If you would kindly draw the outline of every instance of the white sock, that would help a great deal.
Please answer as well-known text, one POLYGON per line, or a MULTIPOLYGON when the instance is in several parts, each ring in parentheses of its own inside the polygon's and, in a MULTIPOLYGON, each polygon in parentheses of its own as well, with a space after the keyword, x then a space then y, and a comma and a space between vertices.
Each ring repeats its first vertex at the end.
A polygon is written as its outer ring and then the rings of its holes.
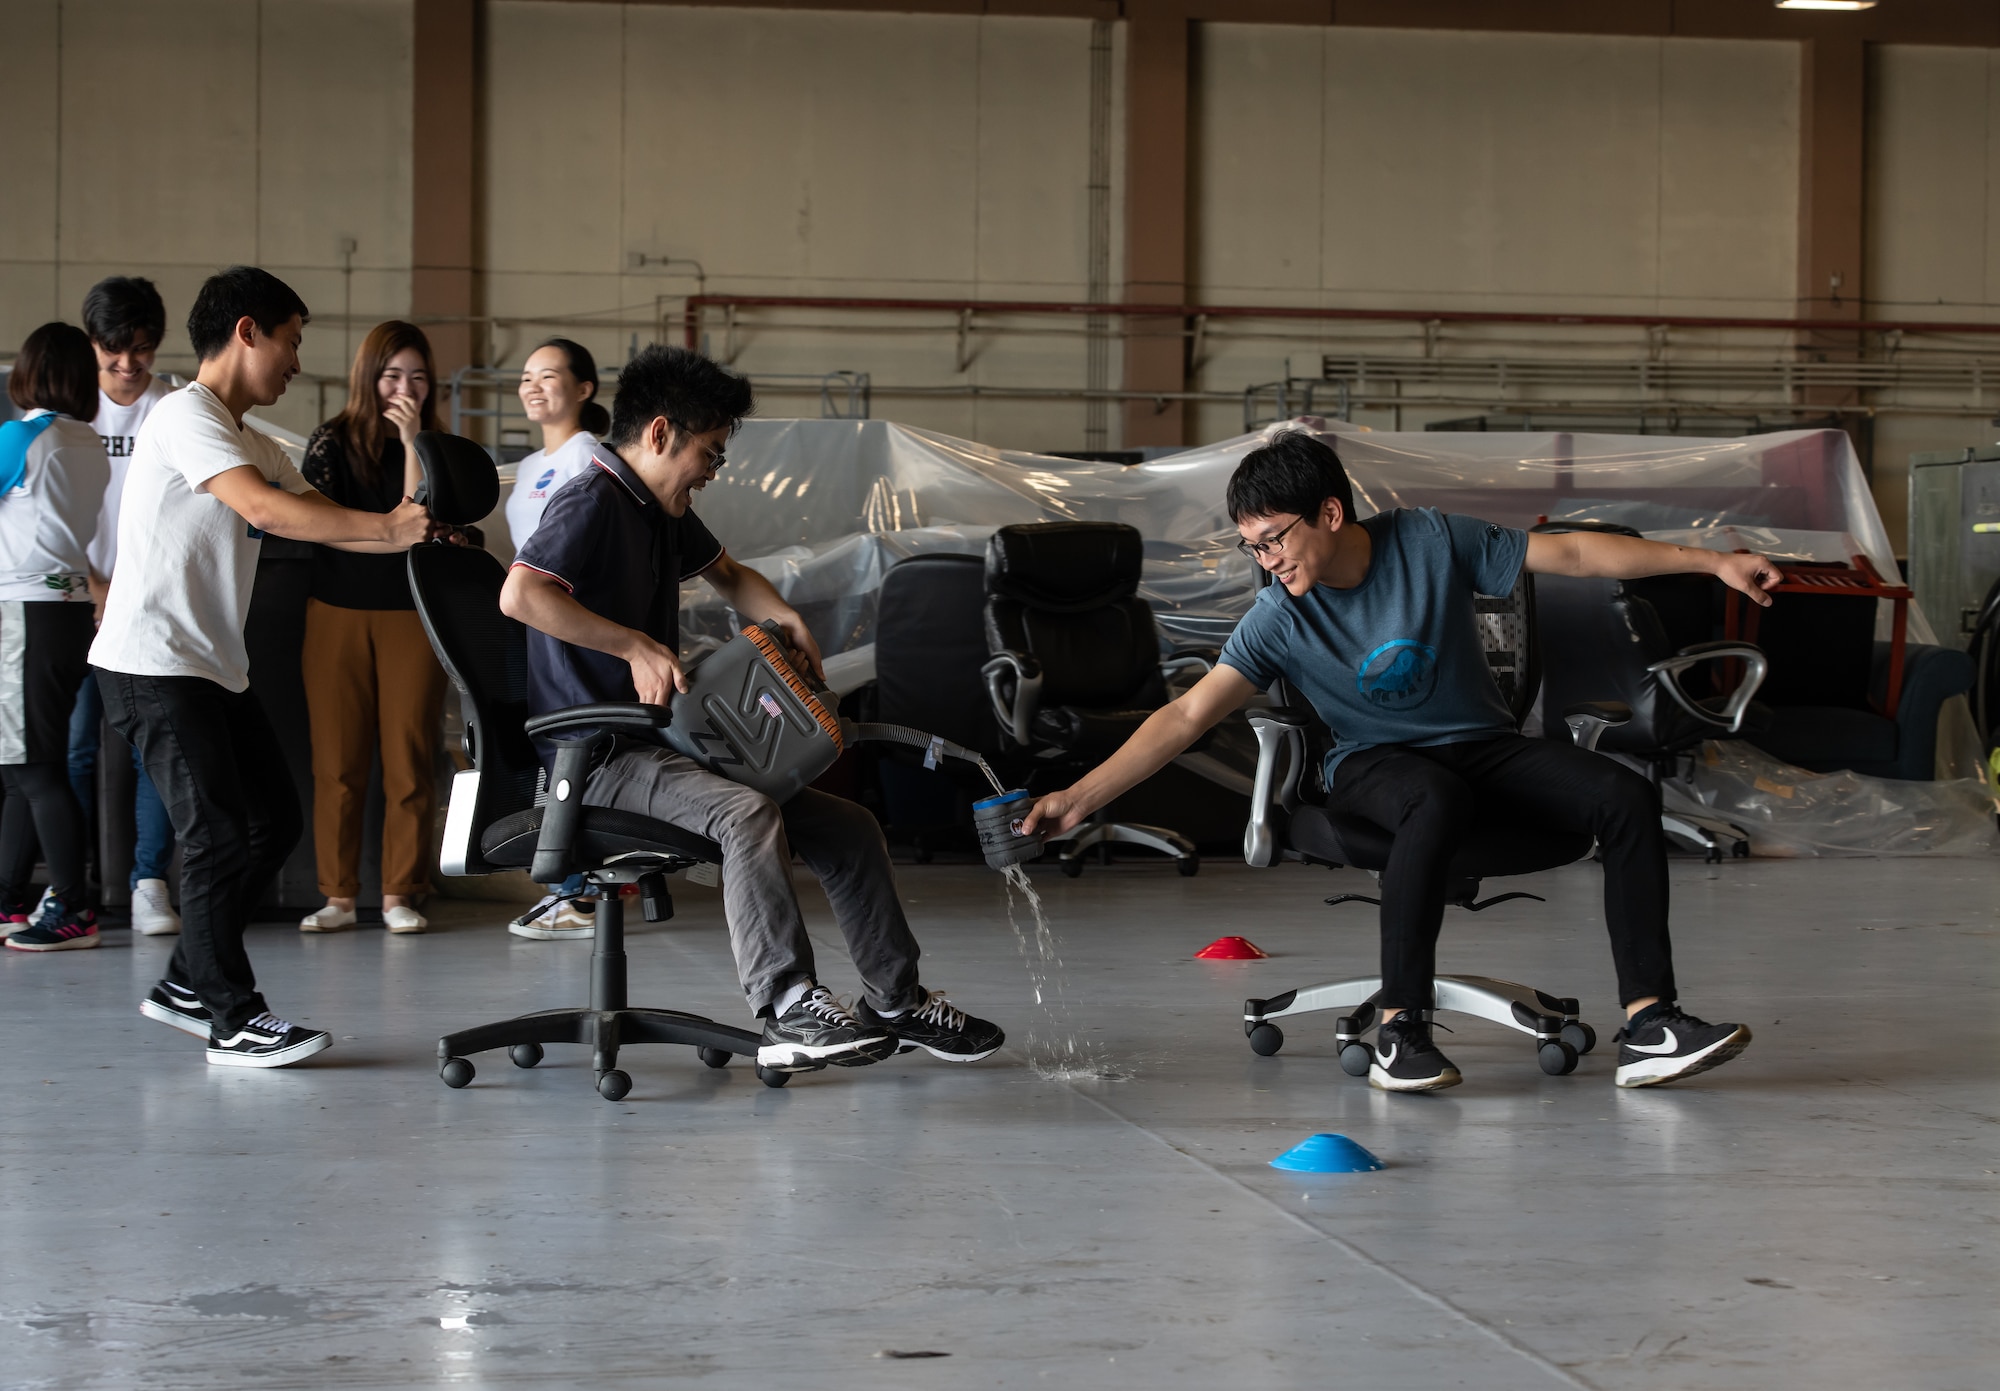
POLYGON ((790 985, 774 1002, 774 1009, 776 1017, 781 1017, 807 995, 817 984, 809 978, 790 985))

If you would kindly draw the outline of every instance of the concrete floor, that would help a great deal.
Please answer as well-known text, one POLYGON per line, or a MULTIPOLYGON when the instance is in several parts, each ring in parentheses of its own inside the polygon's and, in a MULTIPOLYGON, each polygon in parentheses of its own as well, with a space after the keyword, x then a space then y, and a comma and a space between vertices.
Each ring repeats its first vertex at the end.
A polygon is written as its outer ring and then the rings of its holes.
MULTIPOLYGON (((440 1031, 581 997, 588 947, 510 939, 497 906, 440 902, 429 937, 255 931, 251 948, 274 1006, 335 1032, 335 1050, 288 1072, 211 1069, 191 1041, 135 1013, 169 948, 118 930, 94 953, 0 954, 8 1062, 0 1077, 0 1384, 8 1388, 388 1388, 446 1386, 981 1387, 1982 1388, 1994 1386, 2000 1096, 1994 1077, 2000 895, 1987 862, 1676 862, 1679 963, 1691 1010, 1753 1024, 1757 1043, 1737 1062, 1678 1089, 1617 1093, 1604 1046, 1569 1078, 1543 1076, 1521 1036, 1469 1020, 1444 1043, 1469 1080, 1439 1097, 1387 1097, 1337 1070, 1329 1021, 1295 1021, 1279 1057, 1251 1055, 1237 1021, 1241 998, 1372 969, 1372 912, 1318 901, 1358 875, 1211 864, 1192 882, 1154 866, 1035 876, 1064 946, 1063 1001, 1119 1080, 1048 1080, 1008 1050, 957 1069, 920 1055, 765 1089, 742 1063, 711 1073, 683 1050, 631 1050, 632 1096, 614 1105, 595 1096, 582 1049, 559 1049, 533 1073, 486 1054, 470 1090, 439 1085, 432 1053, 440 1031), (1318 1130, 1347 1133, 1389 1162, 1381 1173, 1307 1177, 1270 1170, 1270 1157, 1318 1130), (1198 963, 1191 952, 1223 932, 1252 937, 1271 961, 1198 963)), ((1606 1040, 1615 1021, 1592 867, 1516 881, 1551 898, 1448 919, 1445 963, 1579 994, 1606 1040)), ((1034 1004, 998 877, 975 866, 901 870, 933 985, 1038 1040, 1060 1031, 1034 1004)), ((673 923, 633 929, 634 999, 743 1019, 713 891, 688 887, 673 923)), ((821 900, 808 894, 830 985, 853 989, 821 900)))

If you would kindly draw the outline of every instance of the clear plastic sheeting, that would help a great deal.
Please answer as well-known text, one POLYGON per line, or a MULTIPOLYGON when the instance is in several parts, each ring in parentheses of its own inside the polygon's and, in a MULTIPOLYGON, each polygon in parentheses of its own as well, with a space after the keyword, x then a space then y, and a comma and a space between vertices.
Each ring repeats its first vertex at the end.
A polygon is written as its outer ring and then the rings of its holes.
POLYGON ((1845 771, 1822 775, 1788 765, 1746 743, 1705 743, 1688 778, 1670 778, 1664 785, 1666 809, 1726 821, 1749 833, 1752 855, 1772 857, 1990 856, 2000 847, 1993 798, 1987 787, 1973 779, 1927 782, 1888 780, 1845 771))
MULTIPOLYGON (((1255 596, 1255 566, 1238 552, 1222 500, 1230 472, 1268 430, 1133 465, 1082 462, 995 448, 884 421, 751 420, 728 446, 728 465, 697 499, 697 511, 734 556, 765 574, 806 615, 827 654, 873 642, 875 596, 887 567, 910 555, 940 551, 978 554, 995 526, 1066 519, 1119 521, 1135 525, 1147 542, 1140 593, 1156 610, 1165 647, 1218 646, 1255 596)), ((1371 432, 1307 416, 1290 424, 1333 442, 1353 479, 1361 516, 1400 506, 1431 506, 1525 528, 1545 518, 1622 523, 1644 532, 1703 533, 1712 547, 1769 533, 1787 554, 1844 561, 1848 537, 1888 580, 1900 579, 1888 538, 1846 434, 1836 430, 1794 431, 1723 440, 1546 433, 1371 432)), ((698 581, 683 594, 684 629, 697 648, 721 639, 731 628, 721 604, 698 581)))

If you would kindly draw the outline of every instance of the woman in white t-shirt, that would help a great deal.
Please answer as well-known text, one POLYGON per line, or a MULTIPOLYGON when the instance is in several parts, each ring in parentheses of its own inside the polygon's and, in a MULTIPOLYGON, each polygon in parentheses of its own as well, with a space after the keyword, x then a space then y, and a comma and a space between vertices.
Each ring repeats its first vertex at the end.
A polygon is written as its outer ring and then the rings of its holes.
POLYGON ((600 385, 593 357, 584 346, 564 338, 552 338, 537 348, 525 362, 518 390, 529 420, 541 427, 543 447, 521 460, 504 510, 514 550, 519 551, 539 523, 549 496, 588 464, 591 451, 610 423, 608 411, 595 400, 600 385))
POLYGON ((97 410, 97 368, 88 337, 74 326, 51 322, 28 335, 8 380, 8 396, 25 416, 0 426, 0 780, 6 795, 0 810, 0 916, 7 922, 7 947, 30 952, 96 947, 98 934, 84 879, 85 824, 67 772, 70 716, 94 634, 87 554, 110 473, 106 451, 89 422, 97 410), (35 925, 26 925, 29 879, 35 863, 37 838, 50 872, 50 894, 35 925))

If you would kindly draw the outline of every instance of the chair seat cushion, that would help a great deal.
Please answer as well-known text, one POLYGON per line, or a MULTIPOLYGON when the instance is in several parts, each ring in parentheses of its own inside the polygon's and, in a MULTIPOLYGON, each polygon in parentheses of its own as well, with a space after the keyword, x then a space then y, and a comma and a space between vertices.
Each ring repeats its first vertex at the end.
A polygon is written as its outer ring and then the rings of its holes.
POLYGON ((1036 711, 1031 732, 1039 745, 1081 757, 1100 760, 1115 752, 1151 714, 1151 710, 1103 710, 1062 706, 1036 711))
MULTIPOLYGON (((1589 854, 1593 840, 1589 834, 1511 823, 1478 823, 1454 857, 1448 875, 1455 881, 1531 873, 1572 863, 1589 854)), ((1292 848, 1311 859, 1369 870, 1385 868, 1394 836, 1370 821, 1305 803, 1291 815, 1289 838, 1292 848)))
MULTIPOLYGON (((723 856, 713 841, 666 822, 610 808, 585 807, 573 850, 573 863, 584 871, 604 864, 616 857, 632 853, 652 853, 720 864, 723 856)), ((493 822, 481 837, 481 854, 495 866, 526 868, 532 863, 543 817, 543 808, 533 807, 493 822)))

